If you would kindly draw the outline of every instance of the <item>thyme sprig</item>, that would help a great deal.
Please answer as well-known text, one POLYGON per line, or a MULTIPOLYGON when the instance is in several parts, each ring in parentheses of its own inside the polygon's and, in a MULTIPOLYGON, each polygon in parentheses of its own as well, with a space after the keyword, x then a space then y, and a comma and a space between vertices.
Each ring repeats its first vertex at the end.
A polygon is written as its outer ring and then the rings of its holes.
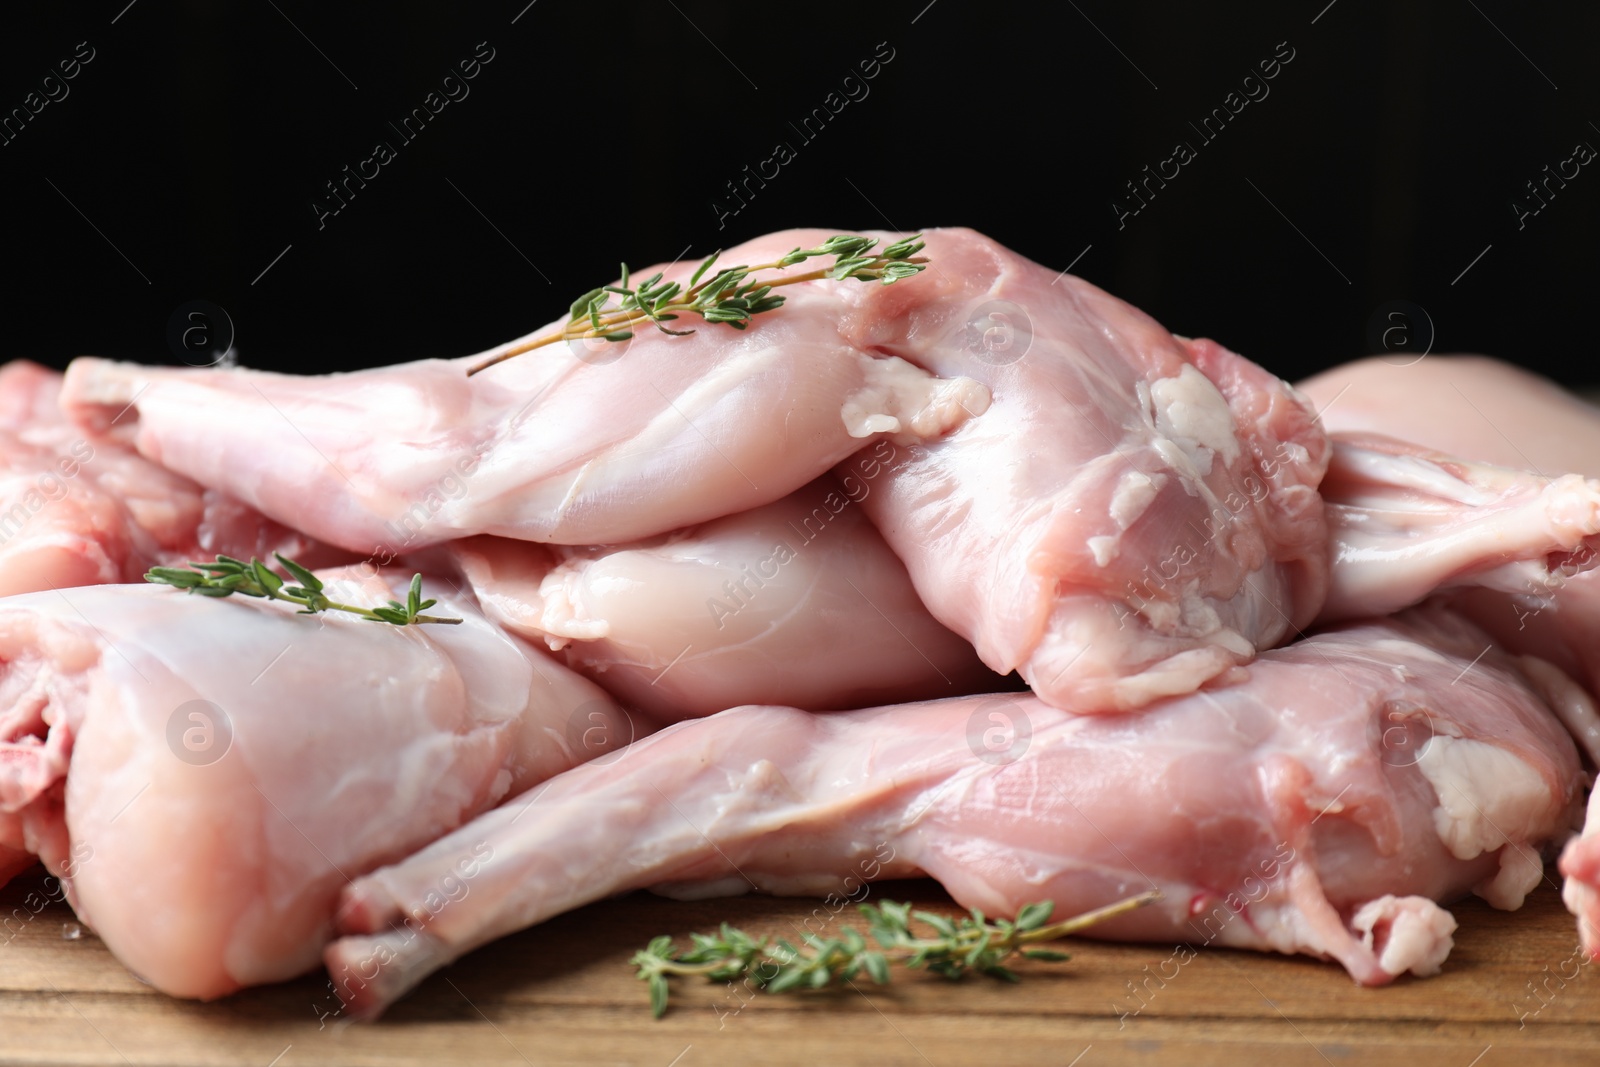
POLYGON ((820 988, 865 974, 879 985, 889 982, 891 960, 912 969, 923 968, 955 981, 972 971, 1015 983, 1020 977, 1004 964, 1013 955, 1050 962, 1070 959, 1065 952, 1026 946, 1060 939, 1094 924, 1160 900, 1160 891, 1150 891, 1054 924, 1047 924, 1055 906, 1049 900, 1022 907, 1015 921, 987 920, 979 909, 971 909, 970 916, 954 919, 922 910, 912 911, 910 903, 861 904, 859 908, 878 947, 873 949, 859 931, 846 926, 832 939, 805 932, 798 947, 785 939, 756 938, 724 922, 716 934, 692 934, 690 949, 677 953, 669 936, 657 937, 630 959, 639 979, 648 983, 653 1016, 660 1019, 668 1005, 670 976, 702 975, 715 982, 746 978, 752 986, 770 993, 820 988), (934 937, 919 936, 910 929, 913 918, 933 929, 934 937))
POLYGON ((148 582, 173 586, 188 593, 211 597, 225 597, 235 594, 283 601, 299 605, 301 614, 315 614, 326 611, 346 612, 366 619, 401 626, 420 624, 460 624, 462 619, 425 615, 425 611, 437 603, 434 599, 422 599, 422 575, 414 574, 405 603, 391 599, 386 605, 371 608, 337 602, 325 595, 323 582, 308 569, 278 553, 273 553, 290 577, 284 578, 254 556, 249 562, 219 554, 214 563, 192 562, 186 567, 153 567, 144 576, 148 582), (291 579, 299 585, 287 584, 291 579))
POLYGON ((917 255, 925 246, 919 233, 870 254, 878 240, 856 235, 835 235, 816 248, 794 250, 773 262, 722 268, 708 278, 704 277, 722 253, 714 253, 699 266, 686 285, 664 280, 661 271, 631 287, 629 266, 621 264, 620 283, 590 290, 572 302, 568 321, 562 328, 498 354, 469 368, 469 376, 523 353, 557 342, 598 338, 611 343, 631 339, 635 327, 650 324, 668 335, 685 336, 694 330, 676 330, 663 325, 685 314, 696 314, 709 323, 724 323, 742 331, 754 316, 781 307, 786 297, 772 294, 773 288, 821 279, 873 281, 889 284, 922 271, 928 259, 917 255), (833 266, 761 279, 751 279, 756 272, 781 270, 820 256, 835 256, 833 266))

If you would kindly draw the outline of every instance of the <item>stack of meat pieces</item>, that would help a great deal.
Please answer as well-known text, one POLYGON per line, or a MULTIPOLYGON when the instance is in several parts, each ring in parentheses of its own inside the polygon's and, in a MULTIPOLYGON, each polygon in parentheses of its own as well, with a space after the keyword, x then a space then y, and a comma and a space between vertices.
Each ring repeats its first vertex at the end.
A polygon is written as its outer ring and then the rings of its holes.
MULTIPOLYGON (((1600 739, 1600 577, 1599 415, 1517 372, 1490 362, 1432 359, 1410 369, 1358 363, 1297 390, 1213 341, 1183 339, 1092 285, 1033 264, 970 230, 926 234, 929 270, 891 285, 811 281, 743 332, 705 323, 690 337, 643 331, 615 352, 551 347, 467 377, 478 357, 319 377, 77 361, 62 381, 28 364, 0 370, 0 517, 21 516, 0 552, 0 875, 40 859, 127 966, 172 995, 213 997, 325 964, 353 1013, 374 1015, 437 967, 489 940, 598 898, 643 886, 678 895, 840 892, 851 878, 931 875, 961 903, 1002 915, 1044 898, 1069 915, 1155 888, 1160 902, 1095 928, 1099 936, 1220 944, 1333 958, 1365 985, 1440 969, 1456 923, 1442 905, 1467 893, 1515 909, 1562 847, 1567 900, 1585 924, 1600 921, 1600 834, 1576 836, 1600 739), (346 602, 385 601, 417 570, 460 625, 399 628, 132 583, 152 563, 280 550, 311 560, 346 602)), ((728 251, 722 262, 766 262, 829 234, 791 230, 728 251)))

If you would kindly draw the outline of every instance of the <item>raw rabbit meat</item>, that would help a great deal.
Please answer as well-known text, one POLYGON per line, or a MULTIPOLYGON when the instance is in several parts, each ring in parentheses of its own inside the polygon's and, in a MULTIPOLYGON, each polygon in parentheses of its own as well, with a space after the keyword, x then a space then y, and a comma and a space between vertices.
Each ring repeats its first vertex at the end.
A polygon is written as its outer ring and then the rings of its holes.
MULTIPOLYGON (((1600 477, 1600 412, 1547 380, 1499 361, 1475 356, 1439 356, 1400 366, 1380 359, 1363 360, 1319 375, 1301 386, 1322 408, 1322 418, 1332 429, 1393 434, 1473 458, 1557 475, 1564 471, 1600 477)), ((1593 764, 1600 764, 1600 721, 1591 694, 1600 693, 1600 572, 1571 573, 1595 561, 1593 550, 1546 575, 1530 575, 1525 586, 1500 592, 1479 589, 1454 596, 1452 602, 1493 636, 1499 646, 1523 653, 1526 666, 1549 677, 1569 675, 1581 681, 1588 692, 1569 686, 1563 698, 1552 700, 1593 764)), ((1560 859, 1564 902, 1578 918, 1580 940, 1591 957, 1600 958, 1600 790, 1591 794, 1583 834, 1569 842, 1560 859)))
POLYGON ((1562 837, 1578 803, 1578 753, 1536 686, 1467 622, 1434 607, 1330 632, 1261 656, 1240 683, 1154 704, 1139 716, 1073 716, 1027 695, 975 697, 827 715, 751 705, 671 727, 634 745, 616 764, 580 767, 345 889, 336 940, 324 957, 336 988, 355 1014, 373 1016, 437 967, 494 938, 619 891, 655 886, 679 895, 852 893, 849 882, 926 873, 940 880, 961 904, 1008 916, 1030 901, 1049 898, 1063 917, 1157 887, 1163 901, 1093 929, 1098 936, 1308 953, 1337 960, 1363 985, 1437 971, 1452 945, 1453 918, 1437 904, 1472 890, 1499 908, 1516 908, 1542 875, 1540 848, 1562 837))
POLYGON ((625 702, 664 722, 714 713, 744 703, 783 703, 812 710, 908 701, 994 690, 1004 684, 979 661, 971 645, 935 621, 919 601, 903 566, 864 516, 860 504, 873 490, 862 478, 825 476, 778 502, 641 543, 600 548, 567 548, 486 536, 450 543, 438 550, 458 566, 489 616, 515 632, 562 650, 568 665, 590 676, 625 702))
POLYGON ((1329 593, 1318 619, 1322 622, 1387 614, 1417 603, 1433 593, 1454 588, 1480 586, 1518 593, 1559 588, 1573 573, 1600 563, 1600 482, 1571 473, 1554 478, 1443 454, 1421 446, 1370 434, 1334 434, 1333 460, 1321 487, 1333 545, 1329 593))
MULTIPOLYGON (((1536 545, 1541 521, 1555 543, 1546 558, 1503 571, 1494 591, 1478 590, 1455 594, 1452 601, 1509 650, 1546 657, 1593 692, 1600 692, 1600 576, 1588 570, 1600 557, 1590 537, 1574 544, 1569 535, 1592 519, 1592 497, 1600 469, 1600 412, 1547 380, 1498 361, 1478 356, 1434 356, 1403 366, 1372 358, 1337 368, 1301 384, 1336 439, 1334 471, 1325 486, 1337 516, 1376 487, 1380 504, 1404 516, 1407 486, 1392 467, 1361 486, 1358 466, 1338 462, 1346 441, 1378 442, 1371 434, 1403 436, 1421 448, 1387 443, 1397 458, 1414 457, 1411 488, 1424 490, 1415 509, 1472 532, 1485 505, 1526 500, 1536 545), (1456 474, 1469 480, 1457 489, 1449 484, 1456 474), (1477 496, 1465 491, 1474 480, 1482 486, 1477 496), (1440 449, 1468 459, 1445 457, 1426 449, 1440 449), (1576 519, 1580 523, 1563 531, 1560 523, 1576 519), (1499 470, 1472 460, 1505 465, 1499 470)), ((1484 532, 1510 546, 1528 533, 1527 521, 1496 527, 1503 516, 1491 510, 1484 532)), ((1600 759, 1600 735, 1574 722, 1574 730, 1594 758, 1600 759)), ((1359 529, 1360 523, 1346 518, 1334 526, 1359 529)), ((1419 569, 1436 565, 1423 557, 1419 569)))
POLYGON ((22 360, 0 366, 0 596, 57 588, 137 581, 149 566, 223 554, 246 557, 281 551, 312 567, 344 561, 349 557, 269 520, 232 499, 165 470, 107 436, 85 432, 65 421, 57 403, 62 375, 22 360))
MULTIPOLYGON (((97 428, 129 404, 125 432, 145 456, 324 540, 387 562, 393 555, 457 537, 483 533, 562 544, 602 544, 640 539, 778 500, 876 439, 918 440, 940 436, 987 407, 988 392, 971 378, 940 379, 901 360, 850 343, 837 298, 826 288, 797 284, 780 311, 759 316, 744 331, 702 322, 691 336, 674 337, 643 328, 627 344, 541 348, 469 379, 465 371, 481 359, 429 360, 353 373, 304 377, 238 369, 163 369, 79 358, 68 370, 64 406, 82 425, 97 428)), ((722 264, 754 263, 773 248, 770 240, 729 249, 722 264)), ((669 280, 687 281, 696 263, 663 267, 669 280)))
POLYGON ((58 424, 64 421, 59 409, 60 373, 26 360, 14 360, 0 365, 0 431, 15 432, 38 426, 58 424))
MULTIPOLYGON (((632 723, 603 690, 480 617, 466 598, 443 597, 436 612, 462 617, 464 623, 400 628, 346 616, 297 616, 283 603, 188 596, 166 587, 143 584, 32 594, 0 602, 0 855, 34 853, 62 882, 71 905, 130 969, 171 996, 212 998, 248 985, 282 980, 313 968, 328 937, 340 887, 360 872, 405 856, 511 795, 632 738, 632 723)), ((336 600, 380 603, 404 589, 405 575, 367 576, 352 571, 323 573, 336 600)))
MULTIPOLYGON (((1586 571, 1569 577, 1559 574, 1554 584, 1532 583, 1523 594, 1477 589, 1450 597, 1451 606, 1479 624, 1501 648, 1521 653, 1527 672, 1557 679, 1577 678, 1584 688, 1569 683, 1551 703, 1589 759, 1585 782, 1593 784, 1593 768, 1600 765, 1600 715, 1593 694, 1600 693, 1600 571, 1586 571)), ((1559 861, 1563 900, 1577 918, 1580 940, 1589 957, 1600 960, 1600 788, 1592 792, 1581 833, 1566 844, 1559 861)))
MULTIPOLYGON (((1321 605, 1327 581, 1327 532, 1317 487, 1327 463, 1327 442, 1311 411, 1286 383, 1213 342, 1178 339, 1148 316, 1078 278, 1041 267, 968 229, 929 231, 930 268, 911 285, 852 289, 832 283, 854 341, 946 376, 971 376, 990 388, 990 410, 942 440, 897 448, 863 506, 907 568, 934 617, 973 642, 984 662, 1001 674, 1017 669, 1044 701, 1079 712, 1128 710, 1163 696, 1190 692, 1310 623, 1321 605)), ((804 231, 767 239, 777 244, 807 241, 804 231)))
MULTIPOLYGON (((133 403, 128 433, 145 455, 341 546, 379 557, 478 532, 567 544, 616 544, 774 502, 877 439, 895 450, 865 507, 937 620, 973 643, 984 662, 1003 675, 1017 669, 1047 701, 1078 710, 1120 710, 1193 689, 1311 622, 1325 592, 1327 537, 1316 487, 1326 463, 1326 439, 1288 385, 1214 343, 1178 340, 1147 316, 1082 281, 1038 266, 967 229, 927 233, 928 270, 893 285, 821 280, 783 290, 790 303, 742 332, 707 324, 685 339, 642 330, 622 353, 543 349, 466 380, 467 361, 428 361, 355 374, 302 378, 235 370, 160 370, 81 359, 67 373, 66 410, 88 426, 133 403)), ((827 239, 829 230, 772 233, 726 252, 719 262, 766 262, 827 239)), ((668 268, 668 278, 687 278, 692 263, 668 268)))
POLYGON ((1560 857, 1558 867, 1565 880, 1562 887, 1563 902, 1576 918, 1581 946, 1590 959, 1600 959, 1600 790, 1593 790, 1590 796, 1583 833, 1569 841, 1560 857))
MULTIPOLYGON (((1522 595, 1478 590, 1452 597, 1452 605, 1488 631, 1499 646, 1522 654, 1529 667, 1551 676, 1579 678, 1585 689, 1570 685, 1564 700, 1552 702, 1585 752, 1591 771, 1585 777, 1592 785, 1593 767, 1600 766, 1600 716, 1593 694, 1600 693, 1600 571, 1586 571, 1548 589, 1535 585, 1522 595)), ((1557 866, 1564 879, 1562 899, 1577 918, 1581 943, 1591 958, 1600 959, 1600 788, 1592 792, 1581 834, 1568 843, 1557 866)))
POLYGON ((1319 407, 1321 420, 1331 432, 1380 434, 1415 442, 1453 455, 1554 476, 1570 472, 1600 478, 1600 411, 1546 379, 1499 360, 1475 355, 1431 355, 1417 362, 1393 363, 1381 358, 1353 361, 1307 380, 1297 386, 1319 407))

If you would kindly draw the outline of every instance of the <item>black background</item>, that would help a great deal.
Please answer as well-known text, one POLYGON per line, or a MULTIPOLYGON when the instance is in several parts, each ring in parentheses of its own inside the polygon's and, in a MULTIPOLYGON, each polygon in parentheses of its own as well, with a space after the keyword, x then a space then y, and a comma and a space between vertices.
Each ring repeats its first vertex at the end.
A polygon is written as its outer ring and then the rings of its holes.
POLYGON ((697 255, 775 228, 974 226, 1052 268, 1066 267, 1149 311, 1176 333, 1212 336, 1291 379, 1372 350, 1368 324, 1388 300, 1421 306, 1437 331, 1433 349, 1488 351, 1572 383, 1599 381, 1590 364, 1600 166, 1587 166, 1520 229, 1510 202, 1582 140, 1600 147, 1596 62, 1600 6, 1472 0, 1180 4, 1069 0, 1049 4, 962 0, 751 5, 719 1, 320 4, 291 0, 215 3, 113 2, 6 11, 0 55, 0 113, 8 113, 84 40, 96 56, 0 153, 7 354, 59 365, 82 353, 175 364, 166 324, 177 307, 198 297, 227 309, 244 364, 297 371, 333 370, 477 351, 555 318, 575 294, 613 277, 619 258, 636 265, 697 255), (484 41, 495 58, 408 144, 390 129, 484 41), (1282 41, 1295 57, 1209 145, 1188 127, 1218 106, 1282 41), (1111 202, 1184 139, 1199 156, 1120 229, 1111 202), (894 56, 809 143, 792 129, 883 43, 894 56), (398 156, 320 227, 311 203, 382 139, 398 156), (714 202, 781 140, 797 155, 721 228, 714 202))

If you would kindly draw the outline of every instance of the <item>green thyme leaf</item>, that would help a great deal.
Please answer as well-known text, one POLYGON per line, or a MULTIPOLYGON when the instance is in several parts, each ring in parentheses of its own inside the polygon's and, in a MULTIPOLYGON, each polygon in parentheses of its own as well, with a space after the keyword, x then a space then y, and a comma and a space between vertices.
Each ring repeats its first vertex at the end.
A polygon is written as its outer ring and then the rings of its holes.
POLYGON ((699 265, 686 284, 663 280, 663 271, 634 286, 627 265, 621 263, 619 283, 592 289, 571 302, 568 322, 561 328, 507 349, 467 369, 469 376, 518 355, 556 342, 597 338, 613 342, 631 339, 634 327, 649 323, 668 336, 686 336, 696 331, 668 329, 663 323, 690 313, 743 331, 753 316, 780 309, 785 298, 770 293, 774 287, 826 279, 872 281, 890 284, 923 271, 927 259, 916 255, 925 248, 921 233, 898 241, 873 254, 878 239, 839 233, 813 249, 796 248, 771 263, 726 267, 711 273, 722 252, 714 253, 699 265), (833 266, 800 273, 754 278, 759 272, 784 270, 821 255, 835 257, 833 266))
POLYGON ((988 921, 978 908, 955 919, 892 901, 857 906, 881 948, 872 950, 859 930, 846 926, 832 939, 809 932, 802 935, 800 948, 785 939, 758 939, 724 922, 716 934, 691 934, 689 950, 675 954, 671 937, 657 937, 631 958, 641 980, 648 981, 652 1014, 659 1019, 667 1008, 669 976, 700 975, 715 981, 730 981, 743 976, 756 987, 773 994, 802 989, 818 989, 854 979, 863 972, 880 986, 890 981, 892 960, 909 969, 922 968, 953 981, 975 972, 1015 984, 1021 976, 1003 964, 1016 955, 1046 963, 1070 959, 1064 952, 1032 947, 1034 943, 1053 941, 1098 922, 1159 900, 1161 894, 1154 890, 1052 925, 1046 925, 1054 904, 1044 900, 1021 908, 1015 921, 988 921), (933 937, 918 935, 909 927, 912 918, 932 929, 933 937))
POLYGON ((184 568, 160 566, 151 568, 144 576, 148 582, 172 586, 188 593, 220 599, 235 594, 284 601, 299 606, 298 614, 316 614, 330 610, 350 613, 369 620, 403 626, 417 624, 460 624, 462 619, 433 617, 422 613, 436 604, 435 600, 422 598, 421 574, 414 575, 409 586, 406 603, 391 600, 386 606, 369 608, 335 602, 326 596, 323 583, 310 570, 280 554, 275 554, 278 561, 299 585, 288 585, 284 577, 256 557, 247 562, 220 555, 211 563, 195 562, 184 568))

